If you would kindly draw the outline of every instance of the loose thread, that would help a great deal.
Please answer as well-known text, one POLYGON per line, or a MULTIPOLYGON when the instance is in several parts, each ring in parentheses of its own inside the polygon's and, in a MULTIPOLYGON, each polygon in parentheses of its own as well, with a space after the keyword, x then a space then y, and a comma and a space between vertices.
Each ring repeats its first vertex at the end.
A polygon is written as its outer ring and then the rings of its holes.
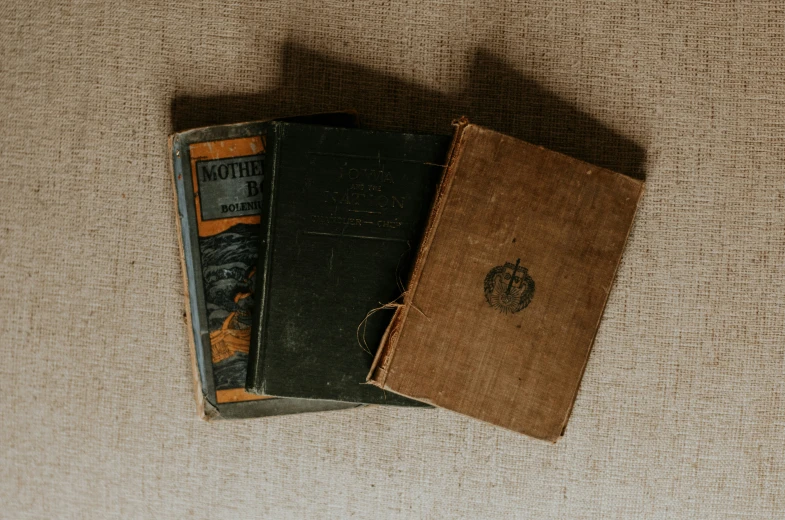
POLYGON ((371 315, 381 310, 392 309, 396 309, 403 306, 404 304, 397 301, 404 297, 406 293, 405 292, 393 300, 385 304, 371 310, 367 313, 365 317, 358 326, 356 332, 356 336, 358 343, 363 350, 370 355, 374 355, 370 349, 365 338, 365 333, 367 329, 367 322, 371 315), (360 329, 362 329, 362 337, 361 334, 360 329))
POLYGON ((402 294, 406 292, 406 288, 404 284, 404 281, 401 275, 401 264, 407 257, 412 250, 412 246, 411 241, 406 240, 407 249, 402 252, 398 259, 395 272, 396 274, 396 284, 399 290, 402 294))
POLYGON ((427 319, 430 321, 431 320, 429 316, 428 316, 421 310, 416 306, 413 304, 411 304, 411 307, 418 311, 421 314, 427 319))

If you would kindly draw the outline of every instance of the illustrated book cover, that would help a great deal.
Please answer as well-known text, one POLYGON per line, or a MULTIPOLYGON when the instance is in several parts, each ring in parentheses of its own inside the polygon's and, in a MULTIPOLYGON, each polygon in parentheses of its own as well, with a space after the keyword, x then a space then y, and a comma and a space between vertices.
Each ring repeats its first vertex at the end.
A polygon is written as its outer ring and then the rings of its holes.
POLYGON ((376 404, 426 406, 367 384, 365 379, 392 312, 384 307, 399 297, 408 275, 449 148, 451 136, 421 135, 339 128, 327 128, 274 122, 269 133, 269 166, 263 190, 270 195, 263 202, 265 252, 259 258, 258 320, 251 345, 248 385, 250 391, 277 396, 342 400, 376 404))
MULTIPOLYGON (((184 278, 189 341, 191 345, 196 395, 200 415, 205 419, 253 417, 346 408, 350 404, 307 400, 271 399, 246 392, 245 387, 259 243, 261 226, 262 186, 265 175, 266 135, 269 122, 261 121, 196 129, 171 135, 169 145, 177 211, 178 232, 184 278)), ((356 113, 337 113, 303 117, 307 122, 356 125, 356 113)))
POLYGON ((447 168, 434 204, 405 296, 383 338, 368 379, 378 387, 538 438, 554 442, 563 435, 643 189, 642 182, 463 121, 458 121, 447 168))

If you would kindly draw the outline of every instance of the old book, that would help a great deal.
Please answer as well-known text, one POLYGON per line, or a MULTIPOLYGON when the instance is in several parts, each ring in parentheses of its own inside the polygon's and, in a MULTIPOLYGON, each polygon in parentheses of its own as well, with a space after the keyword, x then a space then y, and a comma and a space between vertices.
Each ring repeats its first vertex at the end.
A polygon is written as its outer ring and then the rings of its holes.
MULTIPOLYGON (((185 287, 187 321, 198 407, 202 418, 243 418, 344 408, 351 404, 305 400, 271 399, 247 393, 245 387, 260 231, 261 203, 263 199, 262 180, 265 175, 265 145, 268 122, 263 121, 201 128, 172 135, 169 141, 171 164, 176 199, 178 232, 185 287)), ((307 117, 306 121, 356 125, 356 113, 338 113, 307 117)))
POLYGON ((368 377, 376 386, 538 438, 554 441, 563 434, 643 189, 641 182, 463 121, 458 123, 448 162, 402 306, 396 310, 368 377))
POLYGON ((365 383, 375 352, 392 312, 381 308, 400 296, 445 161, 451 137, 273 123, 269 135, 269 166, 263 190, 271 195, 263 200, 266 223, 263 238, 268 244, 259 261, 258 320, 251 346, 248 385, 250 391, 277 396, 342 400, 366 403, 423 406, 365 383))

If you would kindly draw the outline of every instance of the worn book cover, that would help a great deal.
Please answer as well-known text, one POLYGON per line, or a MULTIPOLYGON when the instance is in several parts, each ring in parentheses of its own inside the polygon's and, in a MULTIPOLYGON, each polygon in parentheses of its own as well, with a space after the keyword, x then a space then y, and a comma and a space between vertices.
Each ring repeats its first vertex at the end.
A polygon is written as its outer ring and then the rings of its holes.
MULTIPOLYGON (((178 216, 179 237, 186 295, 186 313, 189 329, 198 407, 203 418, 241 418, 345 408, 346 403, 277 399, 246 393, 245 386, 259 244, 265 163, 267 121, 199 128, 170 136, 170 153, 178 216)), ((356 117, 352 112, 308 117, 308 121, 355 125, 356 117)))
POLYGON ((642 192, 644 183, 469 123, 458 122, 448 165, 433 208, 405 297, 389 326, 368 377, 378 387, 458 412, 537 438, 554 441, 563 435, 642 192))
POLYGON ((265 225, 262 239, 268 244, 259 261, 258 322, 251 345, 248 386, 251 391, 276 396, 343 400, 367 403, 424 406, 367 384, 365 379, 377 347, 392 314, 385 306, 396 301, 406 281, 449 148, 450 136, 422 135, 273 123, 269 135, 269 166, 263 190, 270 195, 263 200, 265 225))

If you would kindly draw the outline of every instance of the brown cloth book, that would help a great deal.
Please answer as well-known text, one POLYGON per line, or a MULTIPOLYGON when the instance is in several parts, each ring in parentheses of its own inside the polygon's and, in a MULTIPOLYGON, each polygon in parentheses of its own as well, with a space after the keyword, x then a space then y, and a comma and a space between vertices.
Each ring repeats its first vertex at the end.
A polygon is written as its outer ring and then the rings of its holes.
POLYGON ((442 183, 436 197, 407 291, 384 336, 367 380, 378 387, 541 439, 556 441, 564 432, 643 189, 642 182, 460 120, 458 124, 442 183))

